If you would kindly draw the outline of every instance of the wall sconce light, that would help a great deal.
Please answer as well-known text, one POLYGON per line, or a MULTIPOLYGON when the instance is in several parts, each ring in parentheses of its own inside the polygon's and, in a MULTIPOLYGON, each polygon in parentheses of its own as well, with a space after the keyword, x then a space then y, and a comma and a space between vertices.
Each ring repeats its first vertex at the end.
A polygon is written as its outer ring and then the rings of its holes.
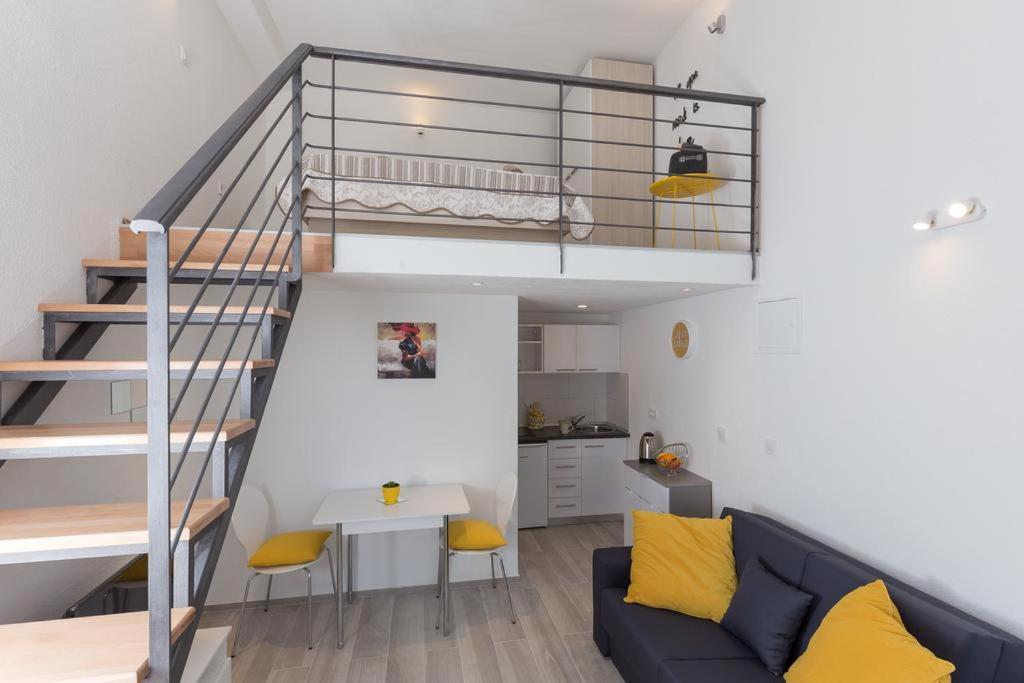
POLYGON ((934 214, 930 212, 929 213, 919 218, 913 223, 912 228, 917 231, 927 231, 932 229, 935 223, 934 214))
POLYGON ((948 228, 978 221, 985 217, 987 209, 976 197, 952 202, 941 212, 929 212, 913 222, 912 228, 917 231, 927 231, 948 228))
POLYGON ((716 18, 714 22, 708 25, 708 30, 710 34, 724 34, 725 28, 726 18, 723 13, 716 18))

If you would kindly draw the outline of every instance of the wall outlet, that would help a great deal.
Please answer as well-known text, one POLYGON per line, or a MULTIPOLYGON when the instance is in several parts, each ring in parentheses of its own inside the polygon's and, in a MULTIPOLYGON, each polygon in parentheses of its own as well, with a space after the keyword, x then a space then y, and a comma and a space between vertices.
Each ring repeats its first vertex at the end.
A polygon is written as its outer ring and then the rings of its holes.
POLYGON ((658 418, 658 410, 655 408, 649 408, 648 411, 648 417, 653 420, 657 420, 658 418))
POLYGON ((718 441, 722 443, 726 443, 728 437, 726 428, 723 426, 717 426, 717 435, 718 441))
POLYGON ((770 456, 775 456, 777 453, 777 442, 775 438, 768 437, 770 438, 766 438, 764 443, 765 453, 770 456))

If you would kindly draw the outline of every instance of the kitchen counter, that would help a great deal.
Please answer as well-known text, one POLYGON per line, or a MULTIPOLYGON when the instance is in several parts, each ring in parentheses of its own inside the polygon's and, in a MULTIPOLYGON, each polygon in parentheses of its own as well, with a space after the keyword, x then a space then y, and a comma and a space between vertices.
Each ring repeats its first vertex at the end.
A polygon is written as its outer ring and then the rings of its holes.
POLYGON ((624 465, 667 488, 704 487, 710 486, 711 482, 688 470, 683 469, 679 474, 671 476, 665 474, 664 470, 658 465, 654 463, 642 463, 637 460, 624 460, 624 465))
POLYGON ((518 444, 544 443, 552 440, 583 439, 629 438, 629 432, 615 426, 615 431, 598 433, 571 431, 567 434, 562 435, 557 426, 547 426, 540 430, 534 431, 520 427, 518 433, 518 444))
POLYGON ((633 545, 634 518, 632 510, 671 514, 682 517, 703 518, 712 518, 712 482, 684 469, 678 475, 666 476, 659 465, 652 463, 643 463, 635 460, 623 460, 625 479, 625 514, 623 518, 623 531, 624 545, 633 545))

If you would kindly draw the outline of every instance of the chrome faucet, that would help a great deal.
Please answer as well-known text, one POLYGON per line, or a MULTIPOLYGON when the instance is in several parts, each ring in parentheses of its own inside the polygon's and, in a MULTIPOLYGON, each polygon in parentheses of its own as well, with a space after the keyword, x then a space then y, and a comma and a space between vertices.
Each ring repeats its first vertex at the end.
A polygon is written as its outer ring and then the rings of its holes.
POLYGON ((583 421, 587 416, 585 415, 580 415, 571 419, 571 426, 572 430, 576 430, 579 425, 579 423, 583 421))

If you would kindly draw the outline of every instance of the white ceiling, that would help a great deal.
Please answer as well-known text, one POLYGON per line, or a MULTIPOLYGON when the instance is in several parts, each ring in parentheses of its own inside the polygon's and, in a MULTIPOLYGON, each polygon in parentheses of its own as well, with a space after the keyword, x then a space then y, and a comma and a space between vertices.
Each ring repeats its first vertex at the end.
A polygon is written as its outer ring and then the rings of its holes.
POLYGON ((588 304, 587 313, 610 313, 729 288, 721 285, 691 285, 672 283, 629 282, 577 280, 548 278, 492 278, 480 279, 463 276, 440 276, 424 275, 331 273, 327 274, 306 274, 303 288, 313 291, 334 290, 442 294, 471 294, 514 295, 519 297, 519 310, 530 312, 579 312, 577 304, 588 304), (482 286, 473 286, 473 281, 483 281, 482 286), (692 292, 683 292, 686 287, 692 288, 692 292))
POLYGON ((596 56, 650 63, 695 5, 695 0, 465 0, 217 0, 248 55, 260 69, 270 60, 276 61, 301 42, 336 47, 571 74, 579 73, 588 59, 596 56))

